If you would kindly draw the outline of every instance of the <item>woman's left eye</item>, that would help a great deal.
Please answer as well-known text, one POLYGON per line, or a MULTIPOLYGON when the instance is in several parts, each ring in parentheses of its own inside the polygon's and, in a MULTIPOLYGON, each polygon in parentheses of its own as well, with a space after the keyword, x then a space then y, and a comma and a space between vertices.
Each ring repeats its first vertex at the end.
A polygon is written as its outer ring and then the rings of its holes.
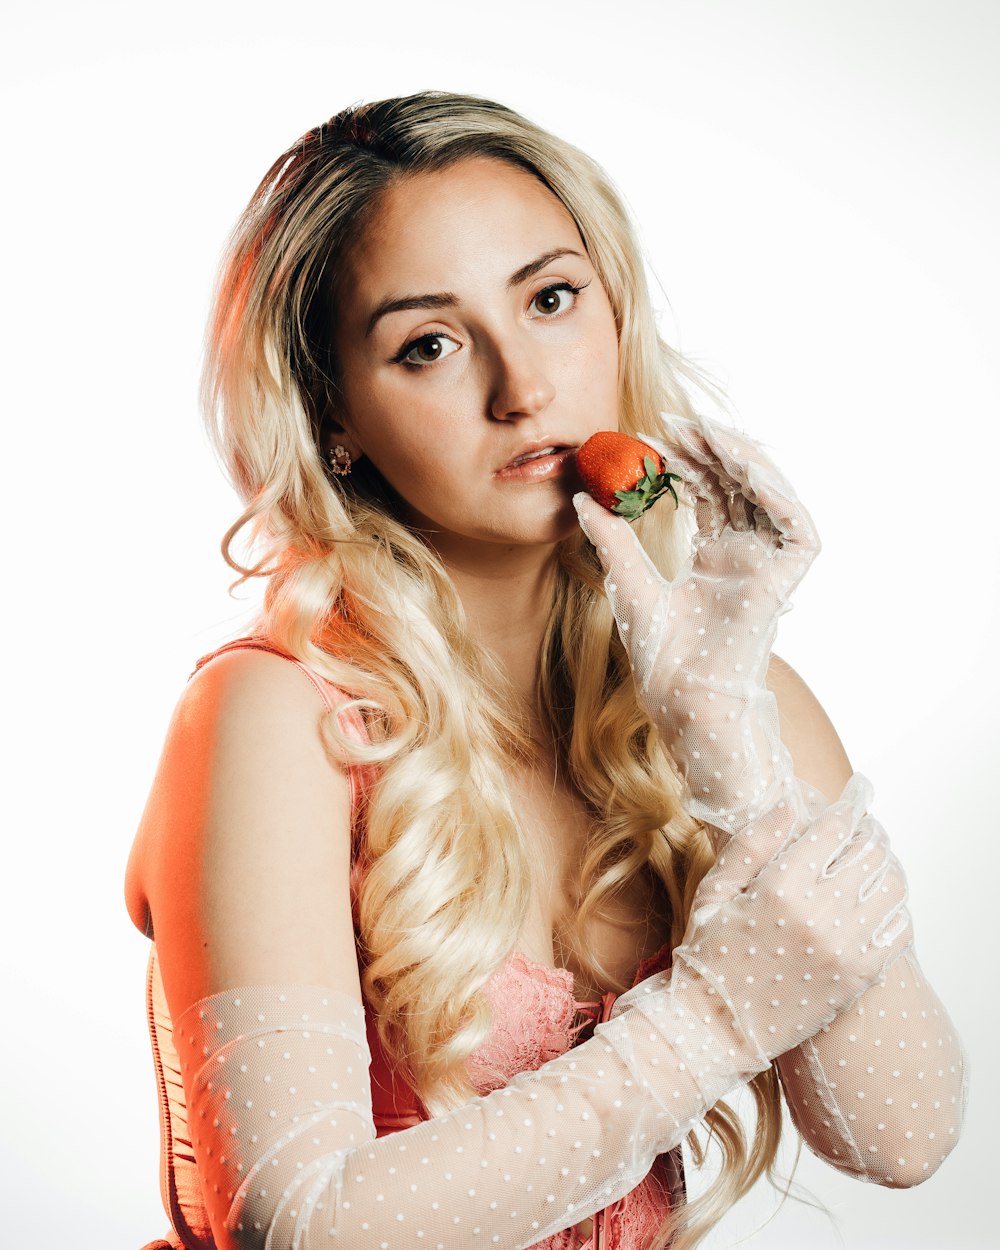
POLYGON ((558 315, 568 311, 567 305, 573 307, 579 294, 590 282, 586 282, 576 286, 566 282, 548 286, 540 290, 533 298, 531 302, 533 307, 546 316, 558 315))

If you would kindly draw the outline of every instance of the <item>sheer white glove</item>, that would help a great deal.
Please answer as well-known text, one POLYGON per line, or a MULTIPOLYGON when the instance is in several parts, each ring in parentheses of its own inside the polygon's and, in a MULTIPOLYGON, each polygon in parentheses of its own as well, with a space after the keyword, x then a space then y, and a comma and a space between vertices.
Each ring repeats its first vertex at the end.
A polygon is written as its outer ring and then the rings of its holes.
POLYGON ((521 1249, 584 1219, 627 1193, 646 1175, 656 1155, 673 1148, 716 1101, 855 1000, 909 942, 904 883, 881 838, 855 836, 864 788, 855 784, 759 873, 760 860, 747 867, 750 887, 692 922, 670 972, 653 976, 622 997, 590 1040, 453 1112, 375 1140, 368 1072, 369 1057, 362 1009, 342 992, 307 986, 258 986, 212 995, 178 1015, 174 1034, 191 1140, 215 1244, 221 1250, 311 1250, 336 1244, 391 1250, 483 1245, 521 1249))
POLYGON ((780 801, 793 778, 791 761, 779 738, 777 705, 764 681, 779 618, 820 547, 812 521, 773 462, 753 440, 702 417, 696 421, 660 414, 667 443, 645 433, 637 436, 660 453, 695 498, 698 528, 690 561, 671 583, 658 573, 629 522, 605 509, 583 491, 573 496, 582 529, 595 547, 605 570, 605 590, 632 668, 640 701, 656 724, 690 791, 692 814, 709 826, 732 834, 780 801))
POLYGON ((731 1088, 734 1071, 744 1080, 767 1068, 772 1060, 816 1033, 875 983, 884 981, 887 967, 912 941, 905 877, 881 825, 865 816, 872 788, 866 779, 855 773, 838 801, 826 808, 772 858, 770 840, 750 837, 728 858, 742 869, 726 868, 722 861, 704 877, 682 942, 674 951, 671 972, 654 976, 617 999, 612 1016, 634 1007, 653 1020, 674 1017, 666 1032, 710 1107, 731 1088), (737 893, 730 892, 741 874, 747 885, 737 893), (656 989, 668 989, 666 1002, 659 1000, 656 989))

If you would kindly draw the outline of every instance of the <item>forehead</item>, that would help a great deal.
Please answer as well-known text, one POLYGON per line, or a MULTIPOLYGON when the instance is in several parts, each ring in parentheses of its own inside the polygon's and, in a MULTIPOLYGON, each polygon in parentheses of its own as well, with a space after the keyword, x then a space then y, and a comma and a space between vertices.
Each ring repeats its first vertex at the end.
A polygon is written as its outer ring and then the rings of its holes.
POLYGON ((448 290, 459 292, 463 285, 504 282, 511 273, 539 254, 562 244, 585 251, 573 218, 559 200, 536 176, 499 158, 467 158, 443 170, 406 175, 385 192, 370 220, 362 227, 345 262, 343 296, 373 302, 391 294, 448 290))

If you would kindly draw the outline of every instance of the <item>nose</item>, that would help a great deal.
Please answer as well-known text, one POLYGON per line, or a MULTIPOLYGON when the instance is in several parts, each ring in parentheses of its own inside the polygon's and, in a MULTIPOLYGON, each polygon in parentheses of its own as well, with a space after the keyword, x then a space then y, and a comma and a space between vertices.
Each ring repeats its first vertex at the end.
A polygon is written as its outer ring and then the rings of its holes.
POLYGON ((513 341, 496 348, 494 378, 490 406, 491 415, 498 420, 508 420, 540 414, 555 397, 555 388, 542 364, 527 343, 513 341))

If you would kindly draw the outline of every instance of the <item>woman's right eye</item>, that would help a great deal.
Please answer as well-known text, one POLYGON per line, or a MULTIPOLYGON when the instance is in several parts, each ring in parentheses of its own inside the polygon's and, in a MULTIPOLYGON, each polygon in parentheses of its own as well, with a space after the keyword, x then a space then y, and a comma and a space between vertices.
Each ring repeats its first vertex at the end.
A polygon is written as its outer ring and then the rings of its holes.
POLYGON ((422 368, 454 353, 444 350, 444 345, 450 343, 456 352, 459 348, 458 344, 444 334, 426 334, 406 344, 395 358, 394 362, 413 367, 422 368))

